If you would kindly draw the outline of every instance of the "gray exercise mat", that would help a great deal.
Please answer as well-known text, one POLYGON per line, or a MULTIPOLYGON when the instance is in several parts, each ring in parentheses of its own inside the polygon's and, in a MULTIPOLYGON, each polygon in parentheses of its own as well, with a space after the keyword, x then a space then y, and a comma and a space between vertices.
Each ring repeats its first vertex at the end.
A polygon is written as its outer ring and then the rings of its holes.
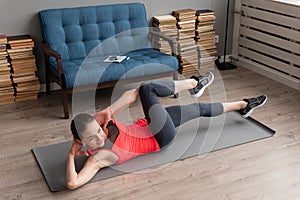
MULTIPOLYGON (((169 163, 178 160, 190 157, 233 146, 269 137, 274 135, 275 131, 269 128, 250 117, 246 119, 242 118, 237 112, 232 112, 225 115, 211 118, 204 118, 204 117, 190 121, 177 128, 178 133, 172 143, 166 148, 159 152, 147 154, 133 159, 119 165, 115 165, 107 168, 101 169, 90 182, 102 180, 124 174, 138 171, 144 169, 169 163)), ((31 149, 48 184, 51 191, 58 191, 66 189, 65 172, 68 152, 71 146, 71 141, 67 142, 31 149)), ((82 167, 86 157, 82 156, 75 159, 77 171, 82 167)))

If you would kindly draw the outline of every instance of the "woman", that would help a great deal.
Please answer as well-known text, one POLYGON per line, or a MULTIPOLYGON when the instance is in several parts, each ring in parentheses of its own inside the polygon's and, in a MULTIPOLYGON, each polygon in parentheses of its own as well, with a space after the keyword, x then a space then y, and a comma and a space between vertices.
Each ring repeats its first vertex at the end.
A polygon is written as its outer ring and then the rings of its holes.
POLYGON ((67 188, 72 189, 78 188, 86 183, 102 168, 112 165, 121 163, 140 155, 159 151, 167 147, 176 135, 176 127, 188 121, 202 116, 209 117, 215 116, 232 111, 239 111, 243 117, 248 117, 254 109, 263 105, 267 99, 266 95, 262 95, 256 98, 246 99, 240 101, 225 103, 214 103, 210 104, 196 103, 180 106, 171 106, 166 108, 161 105, 157 97, 162 97, 169 96, 187 89, 193 97, 197 97, 201 96, 205 89, 213 82, 214 76, 212 72, 208 72, 203 76, 192 76, 190 79, 174 81, 168 80, 157 80, 145 82, 137 89, 126 91, 117 101, 94 116, 87 114, 80 114, 74 117, 71 123, 71 130, 74 137, 73 143, 68 155, 68 160, 66 172, 66 176, 67 188), (113 119, 117 115, 135 101, 139 96, 146 117, 137 121, 130 125, 126 125, 113 119), (76 172, 74 160, 75 156, 83 154, 89 157, 79 173, 76 172), (81 150, 84 144, 87 149, 86 153, 81 150))

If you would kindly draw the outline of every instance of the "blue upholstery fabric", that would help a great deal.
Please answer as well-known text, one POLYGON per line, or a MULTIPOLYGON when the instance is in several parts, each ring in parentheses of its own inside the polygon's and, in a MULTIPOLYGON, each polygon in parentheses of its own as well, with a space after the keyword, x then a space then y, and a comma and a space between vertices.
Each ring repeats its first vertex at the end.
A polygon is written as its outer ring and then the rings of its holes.
MULTIPOLYGON (((91 78, 102 70, 101 75, 105 70, 105 76, 98 77, 98 83, 116 80, 123 78, 160 73, 166 69, 159 68, 139 67, 137 66, 152 63, 158 63, 155 65, 165 65, 169 66, 174 70, 178 70, 178 62, 176 58, 151 49, 148 26, 145 8, 142 3, 131 3, 127 4, 119 4, 71 8, 51 9, 42 11, 39 13, 41 29, 43 39, 49 46, 60 54, 62 59, 63 69, 66 87, 70 88, 74 86, 76 77, 77 76, 76 86, 92 84, 96 81, 97 77, 91 78), (123 53, 133 58, 118 64, 105 64, 101 61, 108 55, 122 55, 123 53), (89 55, 97 48, 97 53, 96 60, 89 55), (124 74, 132 68, 136 68, 136 73, 124 74), (80 67, 81 63, 85 65, 89 63, 89 67, 80 67)), ((58 77, 58 69, 54 58, 50 58, 51 67, 49 71, 58 77)))

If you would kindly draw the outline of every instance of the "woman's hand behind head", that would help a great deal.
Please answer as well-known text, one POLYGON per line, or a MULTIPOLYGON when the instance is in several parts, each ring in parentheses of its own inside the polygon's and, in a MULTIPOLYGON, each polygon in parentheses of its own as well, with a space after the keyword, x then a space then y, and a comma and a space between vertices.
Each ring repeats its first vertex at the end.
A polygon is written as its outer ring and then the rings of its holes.
POLYGON ((83 155, 88 156, 88 153, 83 151, 82 150, 82 145, 84 144, 80 143, 77 139, 74 139, 70 150, 69 153, 70 155, 77 156, 83 155))

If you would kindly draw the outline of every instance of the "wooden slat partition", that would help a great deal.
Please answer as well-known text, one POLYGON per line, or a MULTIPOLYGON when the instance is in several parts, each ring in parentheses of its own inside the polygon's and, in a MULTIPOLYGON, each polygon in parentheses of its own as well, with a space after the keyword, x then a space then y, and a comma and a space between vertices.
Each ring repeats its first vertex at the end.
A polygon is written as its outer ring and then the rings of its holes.
POLYGON ((287 85, 293 86, 297 89, 300 89, 300 7, 296 5, 286 4, 270 0, 241 0, 241 5, 242 15, 239 20, 240 25, 238 43, 238 56, 241 61, 251 63, 255 69, 255 67, 259 68, 259 71, 265 70, 267 77, 273 71, 274 75, 278 76, 280 74, 288 80, 294 82, 287 85))
POLYGON ((285 15, 289 15, 297 17, 300 17, 299 8, 300 7, 289 5, 285 6, 284 4, 276 2, 272 0, 242 0, 242 3, 246 5, 254 7, 271 11, 284 14, 285 15))
POLYGON ((269 32, 269 33, 277 35, 288 38, 293 40, 300 41, 300 36, 299 31, 292 29, 283 27, 279 25, 272 24, 267 22, 261 21, 252 18, 248 18, 243 16, 241 18, 241 24, 246 25, 253 28, 263 30, 269 32))
POLYGON ((247 36, 247 39, 255 38, 257 40, 265 43, 274 44, 279 48, 285 49, 292 52, 296 52, 296 53, 300 52, 299 45, 299 44, 280 38, 267 34, 257 31, 250 29, 244 28, 246 27, 241 27, 240 30, 240 34, 243 36, 247 36))
POLYGON ((275 23, 280 25, 289 27, 294 28, 300 29, 300 20, 295 17, 293 17, 282 15, 278 13, 273 13, 269 11, 265 10, 260 10, 254 7, 251 7, 243 6, 242 9, 246 16, 249 17, 256 18, 262 20, 266 20, 266 21, 275 23))
MULTIPOLYGON (((273 48, 269 46, 263 44, 259 42, 249 40, 242 38, 240 38, 239 42, 241 46, 244 46, 250 49, 260 49, 260 52, 267 54, 292 63, 300 63, 300 56, 283 51, 279 49, 273 48)), ((300 68, 295 67, 291 68, 288 64, 284 64, 288 66, 286 70, 290 70, 291 72, 289 73, 299 74, 300 76, 300 68)))

